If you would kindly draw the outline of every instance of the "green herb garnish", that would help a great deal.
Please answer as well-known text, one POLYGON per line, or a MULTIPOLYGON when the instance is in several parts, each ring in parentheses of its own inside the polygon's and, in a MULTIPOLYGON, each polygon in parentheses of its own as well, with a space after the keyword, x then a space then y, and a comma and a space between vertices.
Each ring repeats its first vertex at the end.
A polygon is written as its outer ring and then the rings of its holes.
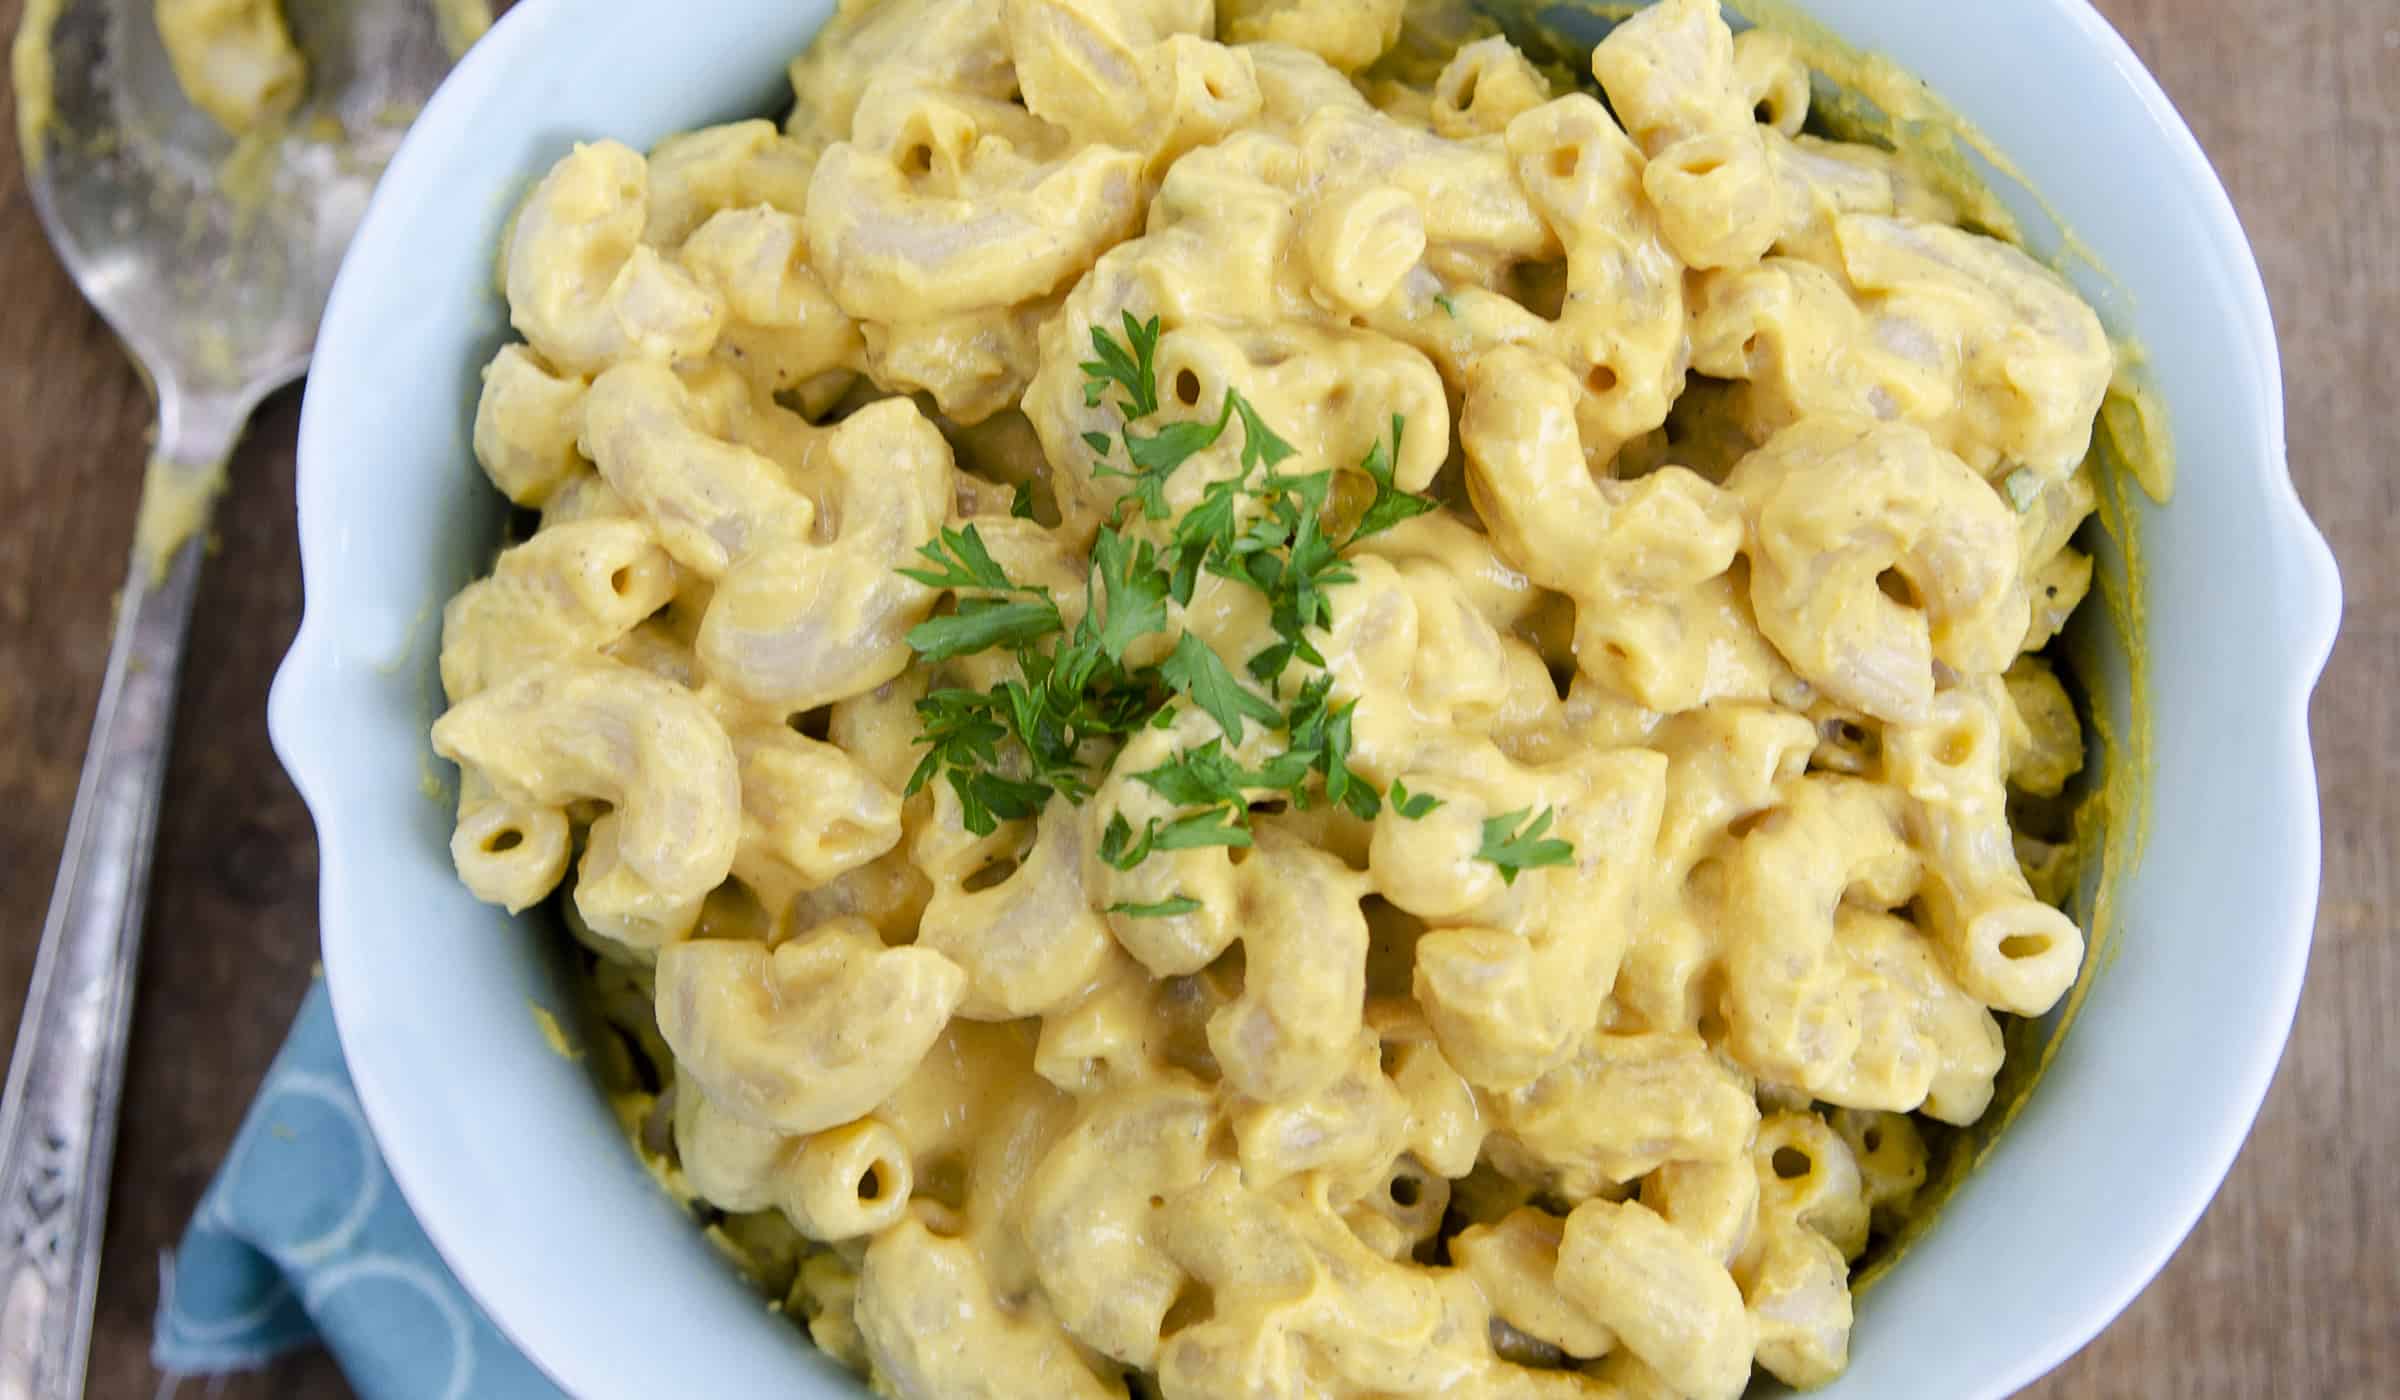
POLYGON ((1106 912, 1123 914, 1137 918, 1156 918, 1173 917, 1196 911, 1203 907, 1199 900, 1178 893, 1166 899, 1144 903, 1125 901, 1108 906, 1106 912))
MULTIPOLYGON (((1338 542, 1324 528, 1334 472, 1284 476, 1278 468, 1297 453, 1230 387, 1215 418, 1135 427, 1161 410, 1156 360, 1161 325, 1123 314, 1121 338, 1092 327, 1093 358, 1082 363, 1086 406, 1114 405, 1124 422, 1117 435, 1082 434, 1099 461, 1093 474, 1132 482, 1115 519, 1095 535, 1081 621, 1070 630, 1048 589, 1017 583, 992 556, 974 526, 942 530, 907 577, 959 595, 953 609, 910 630, 908 642, 928 664, 999 650, 1013 656, 1018 674, 987 689, 937 688, 917 703, 925 754, 906 788, 912 795, 939 776, 959 795, 964 825, 979 836, 1038 813, 1055 794, 1080 803, 1094 791, 1128 734, 1175 723, 1178 694, 1214 720, 1223 734, 1132 777, 1179 809, 1136 830, 1120 812, 1105 827, 1099 853, 1111 866, 1129 871, 1155 851, 1250 845, 1250 796, 1268 793, 1304 807, 1321 798, 1372 820, 1383 797, 1349 766, 1353 705, 1334 705, 1324 659, 1306 635, 1331 623, 1330 591, 1357 578, 1342 556, 1351 545, 1433 508, 1436 502, 1398 490, 1393 478, 1405 423, 1394 416, 1390 444, 1377 443, 1360 465, 1375 494, 1355 526, 1338 542), (1252 688, 1199 637, 1184 631, 1159 664, 1136 666, 1126 660, 1143 639, 1171 632, 1169 603, 1188 604, 1203 570, 1264 594, 1277 638, 1243 663, 1252 688), (1243 437, 1234 475, 1209 483, 1179 517, 1166 504, 1169 478, 1238 420, 1243 437), (1232 755, 1252 724, 1286 734, 1286 746, 1248 769, 1232 755), (1127 508, 1166 525, 1164 545, 1123 531, 1127 508), (1296 662, 1317 668, 1284 707, 1280 680, 1296 662)), ((1199 904, 1183 897, 1111 909, 1145 918, 1188 912, 1199 904)), ((1401 790, 1403 815, 1423 816, 1441 801, 1401 790)), ((1030 518, 1034 498, 1030 482, 1016 489, 1010 512, 1030 518)))
POLYGON ((1573 858, 1573 846, 1565 840, 1545 837, 1553 822, 1554 813, 1546 807, 1528 822, 1531 809, 1521 809, 1490 818, 1483 823, 1481 844, 1476 857, 1497 866, 1505 883, 1513 885, 1514 880, 1523 870, 1569 864, 1573 858))
POLYGON ((1421 820, 1445 804, 1445 800, 1430 794, 1410 792, 1401 780, 1395 779, 1391 785, 1387 796, 1394 809, 1404 818, 1411 820, 1421 820))

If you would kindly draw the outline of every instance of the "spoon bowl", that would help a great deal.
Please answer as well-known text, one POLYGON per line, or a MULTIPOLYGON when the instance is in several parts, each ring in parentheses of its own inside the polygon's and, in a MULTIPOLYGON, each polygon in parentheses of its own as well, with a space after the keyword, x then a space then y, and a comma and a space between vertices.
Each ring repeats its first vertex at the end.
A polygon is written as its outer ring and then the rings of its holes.
POLYGON ((236 138, 184 98, 146 0, 35 0, 19 38, 20 131, 35 209, 68 272, 153 381, 166 427, 190 427, 160 434, 161 449, 226 447, 256 400, 304 372, 332 279, 382 167, 452 59, 432 10, 421 3, 358 4, 316 0, 289 5, 289 28, 308 65, 308 90, 297 110, 269 127, 236 138), (44 64, 48 81, 29 89, 25 65, 44 64))

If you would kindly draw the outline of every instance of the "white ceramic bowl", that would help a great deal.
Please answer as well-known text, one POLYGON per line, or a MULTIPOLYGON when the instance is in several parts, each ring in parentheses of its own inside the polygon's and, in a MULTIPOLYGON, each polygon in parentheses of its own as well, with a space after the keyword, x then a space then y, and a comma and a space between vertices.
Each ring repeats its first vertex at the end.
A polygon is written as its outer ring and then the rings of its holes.
MULTIPOLYGON (((487 562, 502 511, 469 452, 478 369, 506 334, 491 275, 496 236, 519 189, 578 139, 610 136, 642 147, 672 131, 778 108, 785 62, 821 23, 828 0, 713 0, 668 12, 642 0, 524 0, 470 54, 424 112, 385 178, 334 289, 303 408, 298 499, 308 611, 270 702, 273 737, 319 825, 324 959, 355 1085, 402 1190, 467 1287, 538 1364, 579 1396, 835 1396, 855 1393, 786 1320, 768 1314, 635 1164, 585 1071, 550 1051, 526 1006, 567 1002, 555 940, 469 898, 451 872, 446 807, 425 797, 440 604, 487 562)), ((2120 894, 2113 950, 2044 1081, 1934 1227, 1861 1302, 1850 1370, 1830 1398, 1999 1396, 2029 1382, 2090 1338, 2161 1268, 2228 1170, 2266 1089, 2297 1002, 2316 903, 2320 839, 2305 707, 2339 617, 2336 571, 2287 478, 2277 349, 2258 272, 2227 198, 2185 126, 2121 40, 2080 0, 1815 0, 1806 7, 1835 31, 1923 76, 2023 169, 2118 280, 2083 279, 2114 330, 2145 342, 2181 454, 2173 506, 2142 511, 2156 823, 2120 894)), ((2099 687, 2124 711, 2124 653, 2104 639, 2099 687)))

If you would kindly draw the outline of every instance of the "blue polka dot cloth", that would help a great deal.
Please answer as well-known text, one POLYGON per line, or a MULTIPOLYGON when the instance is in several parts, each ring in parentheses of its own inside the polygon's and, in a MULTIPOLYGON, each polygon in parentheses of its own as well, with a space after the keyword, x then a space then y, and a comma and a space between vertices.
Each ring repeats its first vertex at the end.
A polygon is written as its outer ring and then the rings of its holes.
POLYGON ((437 1255, 386 1170, 348 1078, 324 985, 313 986, 217 1177, 203 1196, 185 1236, 165 1266, 153 1347, 154 1364, 168 1376, 201 1376, 254 1368, 294 1348, 319 1340, 330 1349, 358 1394, 369 1400, 543 1400, 562 1394, 485 1319, 437 1255))

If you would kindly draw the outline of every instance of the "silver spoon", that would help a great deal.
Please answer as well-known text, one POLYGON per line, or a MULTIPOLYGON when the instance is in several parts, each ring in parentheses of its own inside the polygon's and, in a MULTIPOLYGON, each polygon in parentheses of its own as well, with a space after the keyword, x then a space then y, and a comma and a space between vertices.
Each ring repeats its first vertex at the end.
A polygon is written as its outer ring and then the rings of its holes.
POLYGON ((289 26, 309 68, 308 94, 282 131, 235 141, 185 100, 158 37, 150 0, 29 0, 14 59, 21 134, 33 204, 63 264, 154 386, 158 416, 134 558, 118 604, 113 644, 72 817, 0 1109, 0 1400, 81 1396, 141 926, 177 681, 212 507, 234 442, 258 401, 305 371, 330 283, 380 169, 452 58, 427 0, 291 0, 289 26))

